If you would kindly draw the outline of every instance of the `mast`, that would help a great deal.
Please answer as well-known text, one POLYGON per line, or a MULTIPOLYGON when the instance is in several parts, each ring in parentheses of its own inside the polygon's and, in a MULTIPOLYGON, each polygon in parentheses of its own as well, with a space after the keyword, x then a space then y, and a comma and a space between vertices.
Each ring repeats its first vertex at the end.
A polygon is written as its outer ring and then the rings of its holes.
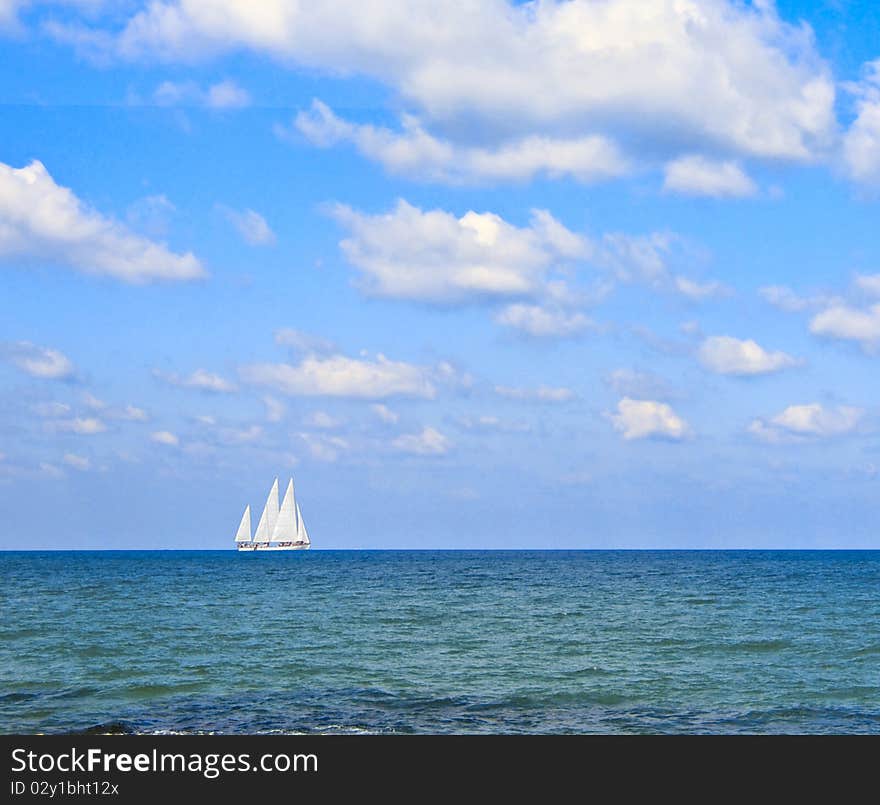
POLYGON ((269 542, 272 536, 278 517, 279 508, 278 501, 278 480, 276 477, 270 491, 253 538, 253 542, 269 542))
POLYGON ((251 526, 250 507, 248 503, 245 509, 237 532, 235 538, 236 543, 251 541, 251 526))
POLYGON ((271 542, 292 542, 296 540, 297 536, 296 513, 296 503, 294 491, 293 480, 290 478, 280 509, 277 521, 271 537, 271 542))

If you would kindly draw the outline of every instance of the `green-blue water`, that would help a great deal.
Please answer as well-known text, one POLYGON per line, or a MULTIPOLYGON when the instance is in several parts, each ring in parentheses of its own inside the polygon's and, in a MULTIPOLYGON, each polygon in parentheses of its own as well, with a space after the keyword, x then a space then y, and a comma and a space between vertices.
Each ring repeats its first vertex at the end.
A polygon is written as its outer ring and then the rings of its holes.
POLYGON ((141 731, 228 732, 880 732, 880 552, 458 552, 312 551, 239 556, 231 551, 214 552, 2 553, 0 559, 0 730, 6 732, 66 732, 94 727, 141 731))

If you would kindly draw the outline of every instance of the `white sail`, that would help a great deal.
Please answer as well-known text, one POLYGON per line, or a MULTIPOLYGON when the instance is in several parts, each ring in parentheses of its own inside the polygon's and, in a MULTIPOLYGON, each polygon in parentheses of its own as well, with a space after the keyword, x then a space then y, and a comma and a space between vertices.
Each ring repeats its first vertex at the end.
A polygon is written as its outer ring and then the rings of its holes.
POLYGON ((273 534, 278 517, 279 510, 278 499, 278 480, 276 478, 270 491, 253 538, 253 542, 269 542, 273 534))
POLYGON ((271 542, 292 542, 296 540, 297 536, 297 530, 296 517, 297 505, 295 499, 293 483, 291 479, 286 490, 280 509, 277 521, 271 537, 271 542))
POLYGON ((297 524, 297 540, 307 545, 310 545, 310 539, 303 520, 301 511, 298 503, 296 504, 297 524))
POLYGON ((269 519, 267 523, 268 531, 270 539, 275 527, 278 518, 279 510, 279 492, 278 479, 275 477, 267 502, 269 504, 269 519))
POLYGON ((248 503, 244 512, 235 538, 235 542, 251 542, 251 526, 250 507, 248 503))

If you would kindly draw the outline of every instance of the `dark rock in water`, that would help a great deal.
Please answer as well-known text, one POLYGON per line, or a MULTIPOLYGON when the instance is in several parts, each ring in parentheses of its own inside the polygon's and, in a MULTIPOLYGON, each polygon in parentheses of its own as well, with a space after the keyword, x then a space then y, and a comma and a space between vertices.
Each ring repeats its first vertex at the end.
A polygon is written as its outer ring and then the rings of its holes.
POLYGON ((134 726, 124 721, 111 721, 104 723, 95 725, 79 731, 77 734, 94 735, 104 735, 135 734, 134 726))

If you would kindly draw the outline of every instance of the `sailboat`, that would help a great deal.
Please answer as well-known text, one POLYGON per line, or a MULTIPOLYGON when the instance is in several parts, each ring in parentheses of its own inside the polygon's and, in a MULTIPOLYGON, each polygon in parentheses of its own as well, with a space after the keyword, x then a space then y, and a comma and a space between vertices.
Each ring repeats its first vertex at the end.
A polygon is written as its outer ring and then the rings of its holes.
POLYGON ((311 543, 294 490, 293 479, 290 479, 280 507, 279 506, 279 485, 276 477, 271 488, 255 532, 251 536, 251 520, 250 505, 246 505, 235 539, 236 548, 239 552, 271 550, 305 550, 310 548, 311 543))

